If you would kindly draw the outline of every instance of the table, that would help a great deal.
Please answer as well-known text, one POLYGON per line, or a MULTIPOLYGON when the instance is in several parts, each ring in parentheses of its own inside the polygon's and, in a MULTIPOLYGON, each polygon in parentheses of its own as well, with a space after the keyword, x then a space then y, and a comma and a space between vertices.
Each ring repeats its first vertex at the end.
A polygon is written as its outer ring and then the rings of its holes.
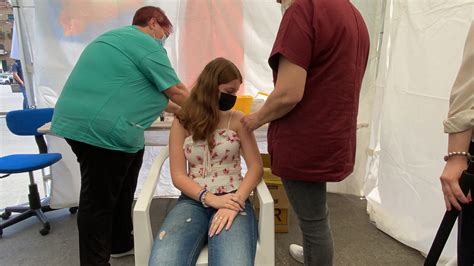
MULTIPOLYGON (((152 125, 145 131, 156 131, 169 130, 171 126, 172 122, 170 121, 161 121, 158 119, 152 123, 152 125)), ((51 122, 48 122, 36 130, 40 133, 45 134, 53 134, 50 132, 51 122)))

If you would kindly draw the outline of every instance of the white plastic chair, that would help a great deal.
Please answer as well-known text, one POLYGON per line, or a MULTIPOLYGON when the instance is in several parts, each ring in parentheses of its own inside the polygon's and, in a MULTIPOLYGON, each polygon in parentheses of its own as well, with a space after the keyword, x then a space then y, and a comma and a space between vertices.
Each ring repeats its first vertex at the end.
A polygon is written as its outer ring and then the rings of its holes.
MULTIPOLYGON (((148 265, 149 258, 154 240, 152 232, 150 217, 150 207, 160 174, 163 163, 165 162, 169 155, 168 146, 163 148, 155 159, 134 208, 133 215, 135 255, 135 265, 140 266, 148 265)), ((257 187, 255 191, 258 195, 259 202, 260 206, 258 228, 259 234, 256 253, 255 265, 274 265, 275 256, 274 251, 274 203, 271 195, 263 180, 262 180, 257 187)), ((208 265, 208 249, 206 245, 201 252, 198 258, 196 265, 208 265)))

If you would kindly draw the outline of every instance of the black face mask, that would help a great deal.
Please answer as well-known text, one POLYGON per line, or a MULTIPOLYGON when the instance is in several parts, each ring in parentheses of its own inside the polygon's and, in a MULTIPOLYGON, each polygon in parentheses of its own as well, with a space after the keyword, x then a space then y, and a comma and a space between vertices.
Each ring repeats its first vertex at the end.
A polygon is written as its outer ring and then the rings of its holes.
POLYGON ((222 111, 226 111, 231 109, 235 104, 237 97, 237 96, 230 94, 221 92, 220 94, 219 103, 219 109, 222 111))

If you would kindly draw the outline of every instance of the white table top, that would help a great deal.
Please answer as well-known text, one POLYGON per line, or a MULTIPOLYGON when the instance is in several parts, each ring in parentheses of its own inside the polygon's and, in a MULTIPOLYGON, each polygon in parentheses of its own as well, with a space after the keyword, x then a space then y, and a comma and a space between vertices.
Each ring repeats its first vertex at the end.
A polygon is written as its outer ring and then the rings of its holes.
MULTIPOLYGON (((157 120, 155 121, 154 121, 150 127, 145 130, 148 131, 156 131, 169 130, 171 126, 172 122, 168 121, 164 122, 157 120)), ((50 130, 51 124, 51 122, 49 122, 38 128, 37 132, 38 131, 40 133, 47 134, 51 134, 50 130)))
MULTIPOLYGON (((171 126, 172 122, 168 121, 163 122, 158 120, 155 120, 150 127, 145 130, 145 146, 164 146, 168 144, 169 136, 169 130, 171 126)), ((253 132, 256 136, 257 142, 266 142, 266 137, 268 126, 268 124, 266 124, 253 132)), ((51 123, 49 122, 38 128, 38 132, 44 134, 53 135, 50 130, 51 123)))

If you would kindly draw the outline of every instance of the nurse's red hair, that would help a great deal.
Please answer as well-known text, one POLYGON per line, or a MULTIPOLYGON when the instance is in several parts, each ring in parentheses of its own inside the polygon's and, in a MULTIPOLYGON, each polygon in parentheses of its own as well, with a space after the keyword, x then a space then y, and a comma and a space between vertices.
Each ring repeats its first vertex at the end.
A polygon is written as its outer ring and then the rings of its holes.
POLYGON ((173 26, 168 18, 165 14, 163 10, 158 7, 152 6, 146 6, 137 10, 134 16, 132 23, 132 25, 140 26, 144 27, 147 26, 149 21, 154 18, 156 19, 158 23, 161 27, 166 29, 170 32, 172 32, 173 26))

